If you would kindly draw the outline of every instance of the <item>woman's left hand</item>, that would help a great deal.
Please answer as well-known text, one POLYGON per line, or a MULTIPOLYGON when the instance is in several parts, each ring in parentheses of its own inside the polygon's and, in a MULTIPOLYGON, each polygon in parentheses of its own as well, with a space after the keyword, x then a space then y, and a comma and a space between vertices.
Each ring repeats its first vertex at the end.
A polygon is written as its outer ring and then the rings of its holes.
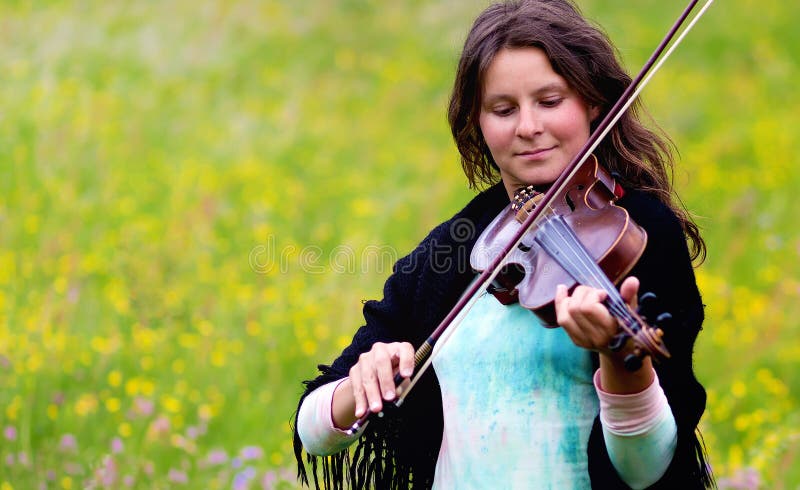
MULTIPOLYGON (((565 329, 575 345, 611 356, 613 354, 607 346, 620 329, 617 319, 613 317, 603 303, 607 296, 605 291, 582 285, 577 286, 570 295, 565 285, 558 285, 555 297, 555 305, 558 324, 565 329)), ((639 280, 634 277, 628 277, 623 282, 620 288, 620 293, 623 299, 632 308, 636 308, 639 280)))
MULTIPOLYGON (((654 378, 652 362, 649 356, 645 357, 639 370, 631 372, 626 369, 623 362, 624 354, 612 352, 608 347, 609 343, 619 330, 618 320, 613 317, 603 303, 607 296, 607 292, 584 286, 577 286, 570 296, 565 286, 558 285, 555 301, 557 320, 577 346, 600 352, 600 381, 603 390, 610 393, 626 394, 640 392, 650 385, 654 378)), ((639 281, 634 277, 627 277, 620 286, 620 293, 623 299, 632 309, 636 309, 639 281)))

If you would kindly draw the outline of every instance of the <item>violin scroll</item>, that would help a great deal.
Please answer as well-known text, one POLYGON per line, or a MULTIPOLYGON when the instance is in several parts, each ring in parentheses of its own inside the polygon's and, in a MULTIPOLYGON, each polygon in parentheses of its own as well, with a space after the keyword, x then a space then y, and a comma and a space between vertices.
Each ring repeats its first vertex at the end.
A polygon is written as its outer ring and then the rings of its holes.
POLYGON ((636 371, 641 368, 643 359, 649 354, 657 362, 670 358, 670 354, 663 342, 664 331, 662 327, 668 326, 672 319, 672 314, 664 312, 655 317, 654 326, 648 325, 646 313, 652 315, 656 298, 655 294, 649 292, 641 295, 636 312, 630 311, 627 319, 620 319, 620 332, 609 342, 609 349, 615 352, 624 352, 624 365, 628 371, 636 371))

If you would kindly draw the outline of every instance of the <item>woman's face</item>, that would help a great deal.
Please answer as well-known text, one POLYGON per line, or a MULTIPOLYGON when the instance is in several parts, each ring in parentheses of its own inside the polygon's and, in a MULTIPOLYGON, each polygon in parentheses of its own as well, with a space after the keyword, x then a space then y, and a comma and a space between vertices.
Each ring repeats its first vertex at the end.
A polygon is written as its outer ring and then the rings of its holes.
POLYGON ((505 187, 511 198, 517 189, 532 184, 539 185, 552 183, 589 138, 591 121, 598 115, 598 108, 588 106, 578 94, 572 90, 564 78, 554 72, 544 52, 537 48, 500 49, 486 71, 480 110, 479 123, 484 138, 499 169, 505 187))

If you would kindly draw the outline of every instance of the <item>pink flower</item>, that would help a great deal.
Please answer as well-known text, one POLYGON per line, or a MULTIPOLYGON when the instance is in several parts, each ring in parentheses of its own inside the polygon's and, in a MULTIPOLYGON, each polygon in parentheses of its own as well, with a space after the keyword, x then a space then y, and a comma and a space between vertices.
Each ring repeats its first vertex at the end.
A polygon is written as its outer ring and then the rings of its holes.
POLYGON ((121 453, 124 449, 124 445, 122 440, 118 437, 114 437, 112 440, 111 445, 111 449, 112 453, 117 454, 121 453))
POLYGON ((272 490, 274 489, 278 479, 276 473, 273 471, 266 471, 262 479, 261 484, 263 490, 272 490))
POLYGON ((146 417, 152 415, 154 408, 154 402, 147 398, 141 397, 137 397, 134 402, 134 412, 136 416, 146 417))
POLYGON ((70 452, 74 452, 77 448, 77 442, 75 436, 71 434, 64 434, 61 438, 59 446, 62 451, 70 452))
POLYGON ((107 455, 103 460, 102 466, 95 471, 96 479, 105 487, 110 487, 115 485, 118 473, 117 467, 116 463, 112 457, 107 455))
POLYGON ((4 436, 7 440, 12 441, 16 440, 17 436, 17 431, 15 427, 11 426, 6 426, 3 431, 4 436))
POLYGON ((224 450, 216 449, 209 452, 206 458, 206 463, 213 466, 223 464, 228 461, 228 455, 224 450))
POLYGON ((186 434, 189 439, 193 440, 197 439, 197 438, 199 434, 199 430, 197 427, 193 426, 188 426, 186 434))
POLYGON ((241 458, 246 461, 249 460, 260 459, 263 455, 263 449, 258 446, 246 446, 241 449, 240 454, 241 458))
POLYGON ((187 474, 183 471, 171 468, 168 473, 168 479, 171 483, 175 483, 184 484, 188 483, 188 478, 187 474))
POLYGON ((158 417, 150 424, 149 431, 149 436, 156 438, 168 435, 170 430, 170 422, 167 417, 162 415, 158 417))

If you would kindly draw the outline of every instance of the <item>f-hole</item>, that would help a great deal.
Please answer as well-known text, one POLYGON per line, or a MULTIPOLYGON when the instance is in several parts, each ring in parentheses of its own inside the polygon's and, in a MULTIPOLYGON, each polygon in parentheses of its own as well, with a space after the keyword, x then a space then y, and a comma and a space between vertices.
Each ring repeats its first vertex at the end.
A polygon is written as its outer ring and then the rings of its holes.
MULTIPOLYGON (((568 206, 570 207, 571 211, 575 211, 576 207, 574 202, 572 198, 570 197, 570 193, 566 193, 565 196, 565 200, 568 206)), ((577 191, 583 191, 585 187, 583 184, 579 184, 575 187, 577 191)))
POLYGON ((516 288, 516 285, 520 283, 525 276, 525 269, 519 263, 508 263, 503 265, 496 279, 500 285, 510 291, 516 288))

